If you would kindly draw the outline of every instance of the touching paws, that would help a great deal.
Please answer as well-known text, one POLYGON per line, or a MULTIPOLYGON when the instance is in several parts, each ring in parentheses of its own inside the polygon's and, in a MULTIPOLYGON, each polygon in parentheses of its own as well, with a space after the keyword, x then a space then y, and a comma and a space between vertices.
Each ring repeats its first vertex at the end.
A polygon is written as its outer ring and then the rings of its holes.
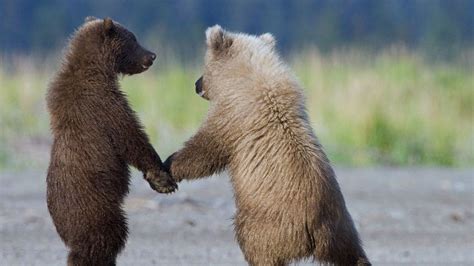
POLYGON ((160 193, 165 193, 167 194, 175 191, 178 187, 175 181, 167 172, 163 171, 159 171, 151 170, 153 171, 148 171, 145 175, 145 179, 147 180, 151 188, 156 191, 160 193))
POLYGON ((176 173, 173 173, 172 165, 171 165, 173 160, 176 155, 176 151, 175 153, 171 154, 166 160, 163 164, 163 166, 166 170, 167 171, 171 174, 173 179, 177 182, 179 182, 183 180, 177 176, 176 177, 176 173))

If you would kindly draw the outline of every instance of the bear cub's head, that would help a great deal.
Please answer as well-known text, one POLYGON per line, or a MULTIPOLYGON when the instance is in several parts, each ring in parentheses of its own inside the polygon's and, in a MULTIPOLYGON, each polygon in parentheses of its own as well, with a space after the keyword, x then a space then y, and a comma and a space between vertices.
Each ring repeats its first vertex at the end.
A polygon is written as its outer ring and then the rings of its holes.
POLYGON ((96 35, 102 49, 102 53, 106 55, 106 60, 112 62, 117 73, 132 75, 146 71, 153 63, 156 58, 156 54, 142 47, 138 42, 134 34, 118 23, 109 18, 106 18, 102 20, 92 17, 87 17, 86 20, 85 27, 88 27, 87 24, 91 23, 91 27, 94 29, 92 33, 96 35))
POLYGON ((270 33, 266 33, 258 36, 249 35, 242 33, 235 33, 226 31, 218 25, 206 29, 206 44, 207 48, 205 58, 205 67, 203 75, 195 82, 195 90, 197 94, 206 99, 212 101, 217 99, 226 90, 237 90, 243 86, 252 86, 251 82, 255 76, 261 77, 261 72, 270 70, 276 65, 274 60, 278 60, 278 56, 274 51, 276 41, 270 33))

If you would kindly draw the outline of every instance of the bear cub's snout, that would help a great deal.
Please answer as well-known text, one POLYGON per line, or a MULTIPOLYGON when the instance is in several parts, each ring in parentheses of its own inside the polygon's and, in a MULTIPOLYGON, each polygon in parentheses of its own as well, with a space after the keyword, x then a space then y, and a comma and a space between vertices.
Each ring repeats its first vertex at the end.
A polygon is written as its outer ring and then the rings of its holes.
POLYGON ((203 87, 203 77, 201 76, 195 83, 195 90, 197 94, 203 98, 208 100, 208 98, 205 94, 206 92, 203 87))
POLYGON ((149 68, 153 63, 156 58, 156 54, 152 52, 147 51, 146 55, 143 58, 143 65, 144 67, 149 68))
POLYGON ((202 95, 201 96, 202 90, 202 75, 195 83, 195 89, 196 93, 200 95, 201 97, 202 95))

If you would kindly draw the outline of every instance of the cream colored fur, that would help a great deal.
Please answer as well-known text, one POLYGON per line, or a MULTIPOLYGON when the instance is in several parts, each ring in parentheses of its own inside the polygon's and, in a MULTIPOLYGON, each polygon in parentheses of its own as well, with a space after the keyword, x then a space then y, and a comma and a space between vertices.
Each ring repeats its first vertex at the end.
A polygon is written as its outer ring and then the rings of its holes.
POLYGON ((283 265, 305 258, 313 258, 323 262, 339 265, 369 265, 350 216, 347 210, 333 170, 309 123, 302 88, 287 66, 279 57, 275 49, 275 41, 271 33, 258 36, 227 32, 217 25, 206 30, 206 42, 208 47, 205 58, 205 69, 202 88, 204 95, 210 102, 208 117, 196 135, 186 142, 185 147, 169 159, 171 173, 177 180, 198 178, 227 169, 230 174, 234 190, 237 209, 235 219, 236 237, 247 261, 252 265, 283 265))

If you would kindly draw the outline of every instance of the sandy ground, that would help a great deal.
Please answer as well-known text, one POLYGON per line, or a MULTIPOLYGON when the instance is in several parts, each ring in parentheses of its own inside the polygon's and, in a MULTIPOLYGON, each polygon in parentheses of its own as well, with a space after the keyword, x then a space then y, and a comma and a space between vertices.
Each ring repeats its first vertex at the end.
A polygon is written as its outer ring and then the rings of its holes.
MULTIPOLYGON (((395 169, 391 168, 359 169, 338 168, 336 172, 350 211, 358 228, 370 259, 374 265, 474 265, 474 215, 473 170, 425 169, 395 169)), ((133 180, 133 187, 124 207, 129 215, 130 235, 127 247, 118 260, 118 265, 246 265, 233 236, 232 221, 234 206, 231 188, 226 176, 213 177, 202 181, 181 184, 179 192, 169 196, 155 194, 140 177, 136 176, 133 180)), ((0 174, 0 265, 65 265, 66 249, 56 234, 48 214, 45 202, 45 175, 40 172, 5 172, 0 174)))

